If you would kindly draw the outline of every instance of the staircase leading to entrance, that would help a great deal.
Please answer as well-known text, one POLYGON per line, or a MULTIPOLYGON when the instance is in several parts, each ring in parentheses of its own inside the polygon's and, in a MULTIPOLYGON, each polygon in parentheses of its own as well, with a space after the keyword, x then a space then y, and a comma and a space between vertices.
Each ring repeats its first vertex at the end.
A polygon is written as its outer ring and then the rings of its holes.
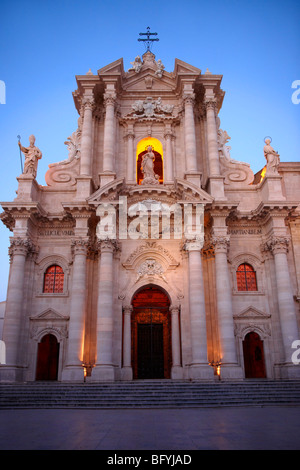
POLYGON ((78 384, 64 384, 56 382, 41 382, 18 384, 0 384, 0 409, 57 409, 61 408, 68 409, 83 409, 160 408, 178 408, 240 406, 262 406, 279 405, 300 406, 300 381, 275 381, 263 380, 247 380, 240 382, 221 382, 213 383, 179 382, 169 380, 155 381, 141 381, 93 384, 88 383, 78 384))

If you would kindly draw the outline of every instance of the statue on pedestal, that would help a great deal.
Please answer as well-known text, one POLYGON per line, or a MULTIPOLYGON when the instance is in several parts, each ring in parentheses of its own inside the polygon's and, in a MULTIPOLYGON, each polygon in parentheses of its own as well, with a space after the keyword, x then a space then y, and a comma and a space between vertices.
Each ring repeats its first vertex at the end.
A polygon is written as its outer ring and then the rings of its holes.
POLYGON ((273 148, 270 144, 272 142, 271 141, 268 137, 265 141, 266 145, 264 147, 264 155, 266 159, 267 163, 267 167, 266 172, 268 174, 278 174, 278 166, 280 162, 279 155, 273 148))
POLYGON ((143 178, 142 184, 159 184, 159 175, 154 174, 154 162, 155 156, 152 150, 153 149, 150 145, 147 149, 147 153, 143 155, 141 165, 141 170, 144 176, 144 180, 143 178))
POLYGON ((20 148, 20 150, 24 153, 25 157, 25 162, 24 167, 23 174, 29 174, 33 175, 34 178, 36 178, 37 170, 38 160, 42 158, 42 154, 40 150, 35 146, 35 137, 36 136, 32 135, 29 138, 29 143, 30 143, 29 147, 23 147, 19 140, 18 144, 20 148))

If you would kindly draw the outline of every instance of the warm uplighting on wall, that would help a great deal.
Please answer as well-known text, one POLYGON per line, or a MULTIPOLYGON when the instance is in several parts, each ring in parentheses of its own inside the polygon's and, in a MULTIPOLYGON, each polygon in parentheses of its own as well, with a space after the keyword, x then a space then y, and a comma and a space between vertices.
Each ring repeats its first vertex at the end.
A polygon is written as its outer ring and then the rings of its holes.
POLYGON ((265 176, 266 172, 266 166, 262 169, 260 183, 262 182, 265 176))

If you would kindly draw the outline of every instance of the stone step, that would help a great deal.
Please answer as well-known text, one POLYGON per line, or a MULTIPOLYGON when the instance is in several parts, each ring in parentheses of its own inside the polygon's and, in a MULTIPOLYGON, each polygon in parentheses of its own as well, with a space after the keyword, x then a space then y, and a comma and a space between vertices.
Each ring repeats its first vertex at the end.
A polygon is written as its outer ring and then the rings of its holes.
POLYGON ((23 384, 0 384, 0 409, 27 408, 88 408, 92 409, 135 408, 175 408, 225 406, 248 406, 287 405, 300 406, 300 381, 256 381, 207 383, 164 381, 139 381, 135 382, 129 382, 94 384, 65 384, 54 382, 38 382, 23 384))

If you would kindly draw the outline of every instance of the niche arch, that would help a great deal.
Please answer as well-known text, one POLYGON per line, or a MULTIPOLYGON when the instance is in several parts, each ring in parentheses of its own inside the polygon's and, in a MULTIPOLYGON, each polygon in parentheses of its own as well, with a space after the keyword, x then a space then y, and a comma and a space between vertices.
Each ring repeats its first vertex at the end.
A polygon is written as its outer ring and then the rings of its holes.
POLYGON ((137 143, 136 152, 136 172, 137 184, 140 185, 143 179, 143 174, 141 170, 141 164, 143 155, 147 152, 147 149, 150 145, 152 148, 152 150, 155 156, 154 165, 154 173, 159 175, 159 183, 162 184, 164 179, 163 164, 163 146, 161 142, 157 138, 151 137, 147 137, 142 139, 137 143))

